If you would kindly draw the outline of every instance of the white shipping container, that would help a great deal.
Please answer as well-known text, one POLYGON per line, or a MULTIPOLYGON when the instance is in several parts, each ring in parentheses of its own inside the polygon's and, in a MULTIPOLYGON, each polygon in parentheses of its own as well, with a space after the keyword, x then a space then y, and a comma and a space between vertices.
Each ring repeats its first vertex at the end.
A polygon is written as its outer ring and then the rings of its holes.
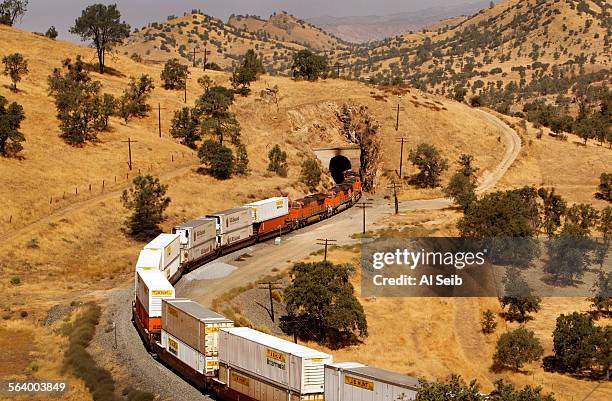
POLYGON ((177 255, 177 256, 173 261, 169 262, 167 266, 164 268, 163 272, 168 280, 171 280, 177 274, 180 267, 180 255, 177 255))
POLYGON ((162 252, 156 250, 144 249, 140 251, 140 253, 136 265, 136 269, 153 269, 162 270, 161 261, 162 263, 162 252))
POLYGON ((164 234, 159 235, 144 247, 145 250, 161 251, 161 269, 164 270, 179 256, 180 250, 180 236, 177 234, 164 234))
POLYGON ((204 375, 208 367, 212 372, 218 368, 218 357, 207 357, 189 346, 176 337, 162 329, 161 332, 162 347, 171 354, 194 370, 204 375))
POLYGON ((216 237, 216 220, 211 218, 200 218, 193 220, 174 227, 173 232, 180 235, 180 244, 182 249, 190 249, 195 247, 216 237))
POLYGON ((137 269, 136 274, 136 300, 140 302, 149 317, 161 317, 162 313, 162 299, 175 299, 175 290, 161 271, 152 269, 137 269))
POLYGON ((230 245, 237 242, 247 239, 253 235, 253 226, 249 224, 249 226, 229 232, 217 236, 217 241, 219 246, 223 246, 230 245))
POLYGON ((251 208, 252 217, 254 223, 258 223, 276 218, 288 214, 288 205, 289 201, 287 197, 274 197, 255 202, 250 203, 244 206, 251 208))
POLYGON ((199 244, 194 247, 188 248, 183 248, 181 252, 180 263, 182 264, 190 262, 206 256, 210 254, 215 251, 217 244, 216 236, 212 236, 214 237, 210 240, 199 244))
POLYGON ((399 401, 415 399, 418 389, 418 379, 413 377, 353 362, 336 363, 325 365, 325 401, 399 401))
POLYGON ((216 219, 217 236, 228 232, 237 230, 252 225, 251 209, 247 207, 239 207, 211 214, 207 217, 216 219))
POLYGON ((219 362, 235 368, 243 370, 265 380, 269 381, 286 389, 304 394, 324 393, 324 365, 332 363, 334 359, 331 355, 260 332, 245 327, 221 329, 219 339, 219 362))

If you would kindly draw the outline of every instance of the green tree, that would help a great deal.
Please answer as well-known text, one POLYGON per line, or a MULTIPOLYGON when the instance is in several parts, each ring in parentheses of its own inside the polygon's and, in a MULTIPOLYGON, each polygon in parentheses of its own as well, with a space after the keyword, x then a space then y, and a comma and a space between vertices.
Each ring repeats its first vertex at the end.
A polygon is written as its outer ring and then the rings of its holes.
POLYGON ((237 175, 245 176, 249 175, 250 171, 249 166, 249 162, 247 150, 244 144, 240 143, 236 147, 236 151, 234 171, 237 175))
POLYGON ((48 78, 48 94, 54 98, 63 139, 71 145, 81 145, 88 141, 96 141, 97 133, 103 125, 103 116, 100 110, 101 101, 99 95, 101 84, 97 81, 92 81, 79 55, 74 63, 69 59, 64 60, 63 65, 65 72, 57 68, 53 72, 48 78))
POLYGON ((494 332, 497 326, 497 323, 495 319, 495 315, 494 312, 489 309, 485 310, 487 311, 484 311, 482 316, 481 323, 483 333, 488 334, 490 334, 494 332))
POLYGON ((595 194, 596 198, 608 201, 608 202, 612 202, 612 173, 602 173, 600 176, 600 182, 598 186, 598 192, 595 194))
POLYGON ((448 161, 442 157, 439 151, 435 146, 424 143, 418 145, 417 150, 411 150, 408 157, 412 164, 419 169, 419 173, 411 178, 411 182, 423 188, 434 188, 440 185, 440 177, 443 172, 448 169, 448 161))
POLYGON ((415 401, 445 401, 449 400, 474 401, 484 401, 485 399, 481 393, 479 384, 474 380, 467 384, 459 375, 453 374, 444 381, 439 381, 435 382, 424 380, 419 380, 419 386, 415 401))
POLYGON ((249 49, 244 56, 240 64, 235 69, 232 75, 231 80, 232 84, 237 91, 243 95, 247 95, 250 91, 249 87, 252 81, 257 80, 258 74, 265 72, 261 59, 257 57, 257 55, 253 49, 249 49))
POLYGON ((82 40, 91 40, 94 47, 96 47, 100 74, 103 74, 105 66, 105 54, 115 46, 122 43, 124 39, 128 37, 130 33, 130 26, 126 23, 120 21, 121 15, 116 4, 109 5, 97 4, 93 4, 83 10, 81 16, 75 20, 75 24, 70 29, 71 33, 80 36, 82 40))
POLYGON ((472 165, 473 160, 473 156, 466 154, 460 156, 459 164, 461 165, 461 169, 452 176, 447 186, 443 190, 446 196, 452 198, 456 204, 462 207, 464 211, 476 200, 476 178, 475 174, 478 169, 472 165))
POLYGON ((21 142, 25 141, 25 137, 19 130, 21 126, 21 122, 25 119, 25 114, 22 106, 15 102, 10 103, 2 96, 0 96, 0 155, 5 157, 17 155, 23 148, 21 142))
POLYGON ((301 338, 312 339, 336 348, 352 344, 360 338, 367 336, 367 326, 366 317, 361 305, 355 296, 353 287, 349 280, 350 276, 354 273, 354 267, 349 264, 334 264, 327 261, 315 263, 298 263, 293 266, 292 273, 293 279, 291 283, 284 291, 287 314, 281 321, 281 327, 288 332, 296 332, 301 338), (305 324, 293 325, 289 322, 298 319, 305 324))
POLYGON ((175 111, 171 125, 170 134, 175 138, 180 138, 182 144, 192 149, 196 149, 197 147, 196 142, 201 140, 200 125, 198 120, 191 109, 187 106, 175 111))
POLYGON ((554 188, 548 190, 545 188, 540 188, 538 191, 538 196, 543 200, 542 213, 543 216, 541 224, 549 238, 553 237, 556 232, 561 225, 561 220, 567 209, 567 203, 560 195, 556 194, 554 188))
POLYGON ((277 144, 269 151, 268 156, 269 162, 267 170, 273 172, 282 177, 286 177, 288 173, 287 154, 285 151, 281 150, 280 146, 277 144))
POLYGON ((467 89, 461 86, 457 86, 454 90, 453 95, 453 99, 459 102, 463 102, 468 92, 467 89))
POLYGON ((27 12, 28 0, 3 0, 0 4, 0 24, 8 25, 13 26, 17 19, 21 19, 25 14, 27 12))
POLYGON ((495 382, 495 388, 489 395, 488 400, 491 401, 556 401, 552 394, 542 394, 542 387, 532 387, 528 385, 520 390, 516 390, 513 384, 504 382, 502 378, 495 382))
POLYGON ((320 182, 322 172, 319 163, 314 159, 307 159, 302 163, 301 170, 301 181, 307 185, 309 189, 313 190, 317 187, 320 182))
POLYGON ((51 26, 45 33, 45 36, 48 38, 55 40, 58 36, 58 32, 55 26, 51 26))
POLYGON ((109 118, 117 113, 118 103, 116 98, 112 94, 106 93, 102 97, 100 107, 100 113, 101 117, 99 130, 104 130, 108 129, 109 123, 109 118))
POLYGON ((227 179, 231 177, 234 169, 234 157, 230 149, 215 141, 211 140, 206 140, 201 145, 198 151, 198 154, 204 167, 203 167, 202 171, 218 179, 227 179))
POLYGON ((221 86, 216 86, 208 89, 196 102, 194 112, 201 122, 201 129, 202 133, 208 133, 217 137, 220 144, 223 144, 225 138, 229 136, 232 143, 235 144, 239 143, 240 133, 240 125, 235 116, 229 109, 234 100, 234 94, 232 90, 221 86))
POLYGON ((533 291, 523 277, 519 269, 511 267, 507 269, 505 277, 503 278, 504 286, 504 296, 499 298, 502 308, 508 307, 508 311, 506 315, 506 319, 511 320, 516 320, 523 322, 528 319, 527 313, 537 313, 541 307, 541 298, 533 294, 533 291))
POLYGON ((539 340, 535 337, 535 333, 521 326, 515 330, 502 334, 497 342, 496 351, 493 358, 495 363, 501 365, 510 367, 518 371, 526 363, 533 362, 539 360, 543 354, 543 348, 539 340))
POLYGON ((121 196, 121 200, 125 208, 133 212, 125 222, 127 230, 130 235, 138 240, 146 240, 156 237, 161 231, 159 226, 165 219, 164 212, 169 205, 171 200, 166 196, 167 186, 160 183, 159 179, 150 175, 143 176, 139 175, 133 179, 133 185, 129 190, 124 190, 121 196))
POLYGON ((204 90, 204 92, 208 91, 208 89, 214 85, 214 81, 207 75, 202 75, 204 76, 199 77, 197 81, 197 82, 204 90))
POLYGON ((593 318, 589 315, 575 312, 569 315, 562 314, 557 318, 555 329, 553 333, 553 350, 555 354, 555 361, 560 368, 570 372, 579 372, 591 368, 594 364, 597 351, 598 341, 598 329, 593 322, 593 318))
POLYGON ((131 77, 128 85, 124 91, 119 103, 119 111, 121 116, 125 121, 127 123, 131 117, 145 117, 151 109, 151 106, 147 103, 154 88, 153 78, 146 74, 142 74, 139 78, 131 77))
POLYGON ((186 85, 189 72, 187 66, 180 63, 178 59, 172 58, 166 62, 160 76, 163 83, 164 89, 184 89, 186 85))
POLYGON ((326 56, 322 56, 315 54, 310 50, 304 49, 295 53, 293 57, 292 74, 294 78, 300 78, 315 82, 321 75, 327 71, 328 65, 328 61, 326 56))
POLYGON ((13 83, 13 91, 17 92, 17 83, 21 80, 23 75, 25 75, 29 72, 28 68, 28 64, 24 57, 19 53, 14 53, 7 56, 3 57, 2 61, 4 65, 4 69, 3 74, 10 77, 10 78, 13 83))
POLYGON ((593 286, 593 290, 595 294, 593 298, 590 298, 593 307, 600 313, 605 314, 609 314, 612 309, 612 272, 608 272, 600 271, 598 274, 598 278, 593 286))

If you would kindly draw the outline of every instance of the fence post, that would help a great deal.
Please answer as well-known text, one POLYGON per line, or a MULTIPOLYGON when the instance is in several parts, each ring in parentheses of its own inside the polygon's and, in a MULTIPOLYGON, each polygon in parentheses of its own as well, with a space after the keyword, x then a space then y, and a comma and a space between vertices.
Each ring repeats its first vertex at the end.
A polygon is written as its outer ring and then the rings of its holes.
POLYGON ((75 187, 75 195, 78 195, 78 187, 75 187))
POLYGON ((9 223, 10 225, 12 222, 12 220, 13 216, 11 215, 10 214, 9 223))
POLYGON ((52 195, 50 198, 50 204, 52 204, 52 195))
POLYGON ((102 180, 102 188, 104 191, 105 185, 105 180, 102 180))
POLYGON ((89 185, 89 192, 91 192, 91 182, 89 185))

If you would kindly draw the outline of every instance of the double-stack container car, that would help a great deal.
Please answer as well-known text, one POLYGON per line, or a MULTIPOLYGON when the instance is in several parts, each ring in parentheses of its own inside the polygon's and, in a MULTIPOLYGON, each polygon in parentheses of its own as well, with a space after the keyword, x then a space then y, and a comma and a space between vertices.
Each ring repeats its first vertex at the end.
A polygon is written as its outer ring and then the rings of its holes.
POLYGON ((217 247, 220 247, 222 251, 230 252, 239 247, 239 244, 244 244, 254 242, 253 231, 253 223, 251 209, 247 207, 239 207, 211 214, 207 217, 215 219, 216 223, 217 239, 217 247))
POLYGON ((137 264, 137 268, 156 268, 162 271, 171 282, 175 282, 180 275, 180 239, 178 234, 160 234, 153 240, 146 245, 140 255, 137 264), (158 266, 153 266, 156 262, 158 266))
POLYGON ((255 202, 245 205, 245 207, 250 207, 252 212, 253 224, 253 229, 259 240, 265 239, 287 231, 288 227, 289 199, 286 197, 274 197, 255 202))
POLYGON ((134 306, 140 327, 139 328, 143 335, 151 340, 155 338, 159 338, 162 324, 162 301, 175 298, 175 292, 174 288, 160 270, 154 269, 137 269, 135 283, 135 304, 134 306))
POLYGON ((263 401, 285 400, 289 401, 312 400, 322 400, 324 391, 324 365, 331 363, 333 359, 331 355, 275 337, 246 327, 224 329, 220 330, 219 345, 219 375, 218 382, 224 385, 224 389, 235 399, 246 396, 251 399, 263 401))
POLYGON ((329 364, 325 366, 325 401, 402 401, 414 400, 418 391, 419 381, 413 377, 353 362, 342 362, 344 363, 329 364))
POLYGON ((205 377, 215 376, 218 369, 219 332, 221 328, 233 327, 233 322, 214 312, 204 308, 199 304, 187 299, 172 299, 162 303, 161 338, 161 347, 175 359, 177 364, 184 364, 202 376, 201 381, 205 381, 205 377))
POLYGON ((178 234, 180 243, 181 252, 180 256, 181 266, 191 266, 215 254, 217 247, 217 235, 216 220, 211 218, 198 218, 174 227, 173 233, 178 234))

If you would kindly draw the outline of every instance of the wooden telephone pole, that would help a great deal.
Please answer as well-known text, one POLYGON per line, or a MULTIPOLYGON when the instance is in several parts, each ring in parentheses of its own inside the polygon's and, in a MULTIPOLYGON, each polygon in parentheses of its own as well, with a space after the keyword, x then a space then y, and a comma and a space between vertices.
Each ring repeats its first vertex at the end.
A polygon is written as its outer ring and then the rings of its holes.
POLYGON ((161 104, 159 102, 158 104, 158 129, 160 139, 162 136, 161 119, 161 110, 165 110, 167 108, 161 108, 161 104))
POLYGON ((396 142, 399 143, 400 143, 400 156, 399 167, 399 171, 398 175, 400 179, 402 178, 403 158, 403 152, 404 144, 407 139, 408 138, 402 137, 398 137, 400 138, 396 138, 396 142))
POLYGON ((196 54, 201 53, 199 49, 196 47, 194 47, 193 50, 193 68, 197 67, 196 66, 196 54))
POLYGON ((262 281, 264 282, 259 282, 256 284, 260 285, 259 289, 265 289, 267 288, 269 292, 270 308, 270 314, 272 322, 275 322, 274 307, 272 294, 272 290, 274 289, 278 289, 282 288, 282 283, 280 282, 262 281))
POLYGON ((399 212, 399 204, 398 200, 397 193, 398 188, 401 189, 401 185, 397 184, 398 183, 393 183, 388 186, 389 189, 393 189, 394 197, 394 206, 395 214, 398 214, 399 212))
POLYGON ((355 206, 362 209, 362 216, 363 226, 362 233, 365 234, 366 232, 366 209, 368 208, 372 208, 372 202, 366 201, 362 201, 364 202, 357 203, 355 206))
POLYGON ((128 150, 129 160, 128 164, 130 172, 132 169, 132 159, 131 144, 134 143, 139 142, 137 141, 130 140, 129 136, 127 141, 122 141, 123 143, 127 143, 128 145, 128 150))
POLYGON ((318 240, 317 238, 317 244, 323 246, 324 246, 324 261, 327 261, 328 245, 332 244, 337 242, 337 240, 330 239, 324 238, 323 239, 319 238, 318 240))
POLYGON ((204 57, 203 70, 206 71, 207 59, 207 48, 205 44, 204 51, 204 57))
POLYGON ((398 102, 398 104, 396 108, 395 107, 396 113, 396 121, 395 130, 398 131, 399 129, 399 121, 400 111, 402 111, 404 110, 403 106, 402 108, 398 102))
POLYGON ((340 68, 344 69, 345 65, 340 63, 341 62, 337 62, 336 61, 335 66, 337 70, 337 78, 340 79, 340 68))

